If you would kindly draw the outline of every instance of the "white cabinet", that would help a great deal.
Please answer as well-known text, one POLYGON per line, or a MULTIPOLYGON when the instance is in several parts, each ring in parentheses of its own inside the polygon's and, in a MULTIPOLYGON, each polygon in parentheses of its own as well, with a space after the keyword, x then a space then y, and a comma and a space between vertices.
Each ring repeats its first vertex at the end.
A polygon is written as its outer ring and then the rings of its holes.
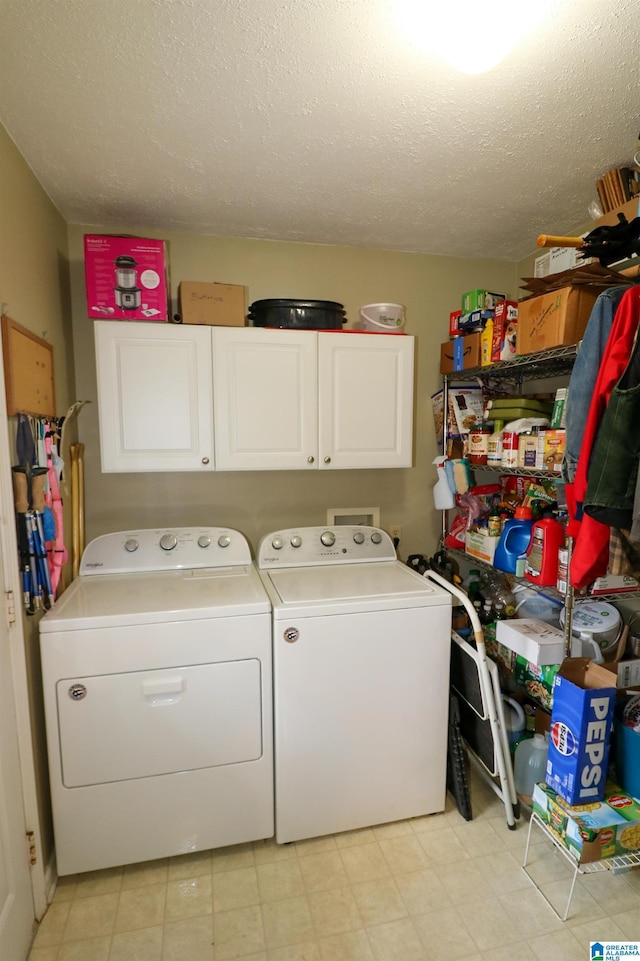
POLYGON ((413 338, 408 336, 220 327, 213 329, 216 469, 325 469, 407 467, 412 463, 413 381, 413 338))
POLYGON ((412 466, 414 338, 400 335, 251 328, 208 327, 98 321, 95 328, 102 471, 262 470, 384 468, 412 466))
POLYGON ((147 323, 98 321, 93 325, 95 330, 102 472, 211 470, 214 466, 211 338, 210 328, 147 323))

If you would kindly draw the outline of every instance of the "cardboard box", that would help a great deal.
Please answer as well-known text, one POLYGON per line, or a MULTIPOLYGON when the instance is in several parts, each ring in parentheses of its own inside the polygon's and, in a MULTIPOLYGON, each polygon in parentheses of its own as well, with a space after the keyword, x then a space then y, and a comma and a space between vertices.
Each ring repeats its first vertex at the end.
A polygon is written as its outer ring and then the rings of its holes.
POLYGON ((542 255, 536 258, 534 264, 534 277, 541 277, 571 269, 582 264, 584 261, 578 257, 578 253, 577 248, 563 247, 553 247, 548 250, 542 255))
POLYGON ((546 783, 569 804, 588 804, 603 800, 605 786, 617 679, 605 666, 596 664, 587 658, 566 658, 554 678, 551 727, 546 777, 546 783))
POLYGON ((609 781, 604 788, 602 801, 574 807, 570 805, 546 784, 535 784, 532 798, 534 810, 578 863, 591 863, 602 859, 629 854, 640 849, 640 805, 638 800, 625 793, 620 787, 609 781))
POLYGON ((493 309, 498 301, 504 301, 507 295, 502 293, 497 293, 482 289, 477 289, 463 294, 461 305, 463 314, 468 314, 477 310, 489 310, 493 309))
POLYGON ((469 555, 490 564, 493 562, 496 546, 500 538, 495 536, 490 536, 486 530, 482 529, 480 530, 468 530, 466 533, 466 540, 465 551, 469 555))
POLYGON ((601 291, 599 287, 569 286, 548 293, 521 301, 519 305, 517 343, 517 354, 523 355, 562 345, 571 345, 579 342, 583 335, 594 304, 601 291))
POLYGON ((459 324, 462 314, 462 310, 457 310, 450 313, 449 318, 449 337, 456 337, 459 333, 459 324))
POLYGON ((88 315, 91 319, 169 321, 169 299, 168 263, 166 244, 161 240, 123 236, 101 235, 84 235, 86 293, 88 315))
POLYGON ((442 344, 441 350, 440 373, 450 373, 479 366, 481 357, 480 352, 480 332, 462 337, 457 337, 442 344))
POLYGON ((538 459, 540 468, 546 470, 558 472, 561 471, 566 442, 566 429, 545 429, 538 432, 538 459))
POLYGON ((564 429, 566 425, 566 407, 567 387, 561 387, 556 390, 553 410, 551 417, 550 427, 554 429, 559 428, 564 429))
POLYGON ((215 283, 184 281, 179 284, 179 308, 183 324, 194 324, 220 326, 246 326, 246 295, 244 286, 215 283))
POLYGON ((455 419, 458 434, 466 434, 471 430, 479 426, 482 422, 484 410, 482 388, 478 385, 457 386, 451 385, 448 396, 455 419))
POLYGON ((551 710, 553 698, 553 691, 555 678, 560 668, 560 664, 540 666, 528 661, 521 655, 515 655, 515 662, 513 674, 515 684, 526 691, 527 695, 538 704, 547 710, 551 710))
POLYGON ((556 665, 562 662, 564 655, 564 631, 548 623, 537 618, 513 618, 513 619, 498 621, 496 627, 496 640, 528 661, 540 666, 556 665))
POLYGON ((640 686, 640 659, 633 659, 629 660, 623 660, 617 661, 617 685, 619 689, 635 688, 640 686))
POLYGON ((517 302, 504 300, 497 303, 495 308, 493 324, 491 358, 492 363, 514 359, 516 355, 518 307, 517 302))

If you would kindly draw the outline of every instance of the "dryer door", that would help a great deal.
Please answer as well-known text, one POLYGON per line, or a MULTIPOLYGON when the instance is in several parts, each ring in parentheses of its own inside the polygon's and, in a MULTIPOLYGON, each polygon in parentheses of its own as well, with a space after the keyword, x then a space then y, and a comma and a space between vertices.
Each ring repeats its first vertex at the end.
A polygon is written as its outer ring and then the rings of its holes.
POLYGON ((261 696, 261 665, 258 659, 243 660, 167 669, 64 679, 57 682, 56 691, 63 785, 77 787, 218 766, 257 759, 262 753, 261 696))

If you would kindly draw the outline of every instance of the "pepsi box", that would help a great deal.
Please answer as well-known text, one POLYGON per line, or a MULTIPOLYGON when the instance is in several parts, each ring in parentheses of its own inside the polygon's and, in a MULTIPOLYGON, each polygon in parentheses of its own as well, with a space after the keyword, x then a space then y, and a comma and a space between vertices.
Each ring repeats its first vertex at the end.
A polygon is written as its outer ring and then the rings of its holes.
POLYGON ((550 734, 545 782, 569 804, 573 806, 598 802, 603 799, 607 775, 610 741, 616 689, 616 676, 605 667, 585 658, 567 658, 562 663, 554 679, 550 734))

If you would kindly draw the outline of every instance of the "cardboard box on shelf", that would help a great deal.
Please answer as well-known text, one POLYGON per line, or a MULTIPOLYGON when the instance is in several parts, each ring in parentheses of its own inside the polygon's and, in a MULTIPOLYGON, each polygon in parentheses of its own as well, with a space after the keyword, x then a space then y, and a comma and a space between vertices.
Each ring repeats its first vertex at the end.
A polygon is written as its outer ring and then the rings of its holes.
POLYGON ((222 326, 246 326, 246 290, 244 286, 227 284, 189 281, 182 281, 179 285, 179 307, 182 323, 187 324, 222 326))
POLYGON ((582 258, 578 259, 578 253, 577 248, 557 247, 552 247, 543 254, 535 259, 534 266, 534 277, 541 277, 571 269, 585 262, 582 258))
POLYGON ((478 385, 467 385, 461 386, 451 385, 449 389, 449 399, 455 419, 458 434, 466 434, 472 429, 476 428, 482 423, 484 407, 483 403, 482 388, 478 385))
POLYGON ((534 664, 542 666, 559 664, 564 658, 564 631, 548 623, 537 618, 514 618, 498 621, 496 627, 496 640, 508 648, 534 664))
POLYGON ((84 236, 85 278, 88 316, 93 319, 143 321, 169 321, 169 291, 167 250, 165 241, 161 240, 125 236, 88 234, 84 236))
POLYGON ((561 471, 566 441, 566 429, 548 429, 540 430, 538 434, 538 460, 542 469, 557 472, 561 471))
POLYGON ((602 800, 608 764, 609 748, 616 689, 616 677, 603 665, 598 665, 586 658, 566 658, 554 678, 551 727, 546 777, 547 784, 570 804, 590 804, 602 800))
POLYGON ((459 324, 462 314, 462 310, 451 311, 449 317, 449 337, 456 337, 459 333, 459 324))
POLYGON ((573 807, 545 783, 536 784, 533 793, 533 809, 578 863, 589 863, 617 856, 627 855, 640 849, 640 805, 638 800, 625 793, 619 786, 609 780, 603 790, 603 797, 601 801, 573 807))
POLYGON ((588 286, 568 286, 542 295, 526 299, 519 303, 517 342, 517 354, 523 355, 558 346, 575 344, 582 338, 593 306, 602 288, 588 286))
POLYGON ((481 344, 480 333, 475 333, 464 336, 460 336, 441 344, 441 350, 440 373, 449 373, 480 366, 480 348, 481 344))
POLYGON ((492 337, 491 362, 495 363, 514 359, 516 355, 517 333, 518 307, 517 302, 504 300, 497 303, 495 308, 494 315, 492 337))
POLYGON ((493 292, 483 289, 477 289, 463 294, 461 305, 463 314, 467 314, 477 310, 489 310, 493 309, 498 301, 504 301, 506 298, 506 294, 493 292))
POLYGON ((468 555, 476 558, 490 564, 493 562, 495 551, 499 538, 495 536, 490 536, 486 530, 482 529, 478 530, 468 530, 466 533, 466 543, 465 550, 468 555))

